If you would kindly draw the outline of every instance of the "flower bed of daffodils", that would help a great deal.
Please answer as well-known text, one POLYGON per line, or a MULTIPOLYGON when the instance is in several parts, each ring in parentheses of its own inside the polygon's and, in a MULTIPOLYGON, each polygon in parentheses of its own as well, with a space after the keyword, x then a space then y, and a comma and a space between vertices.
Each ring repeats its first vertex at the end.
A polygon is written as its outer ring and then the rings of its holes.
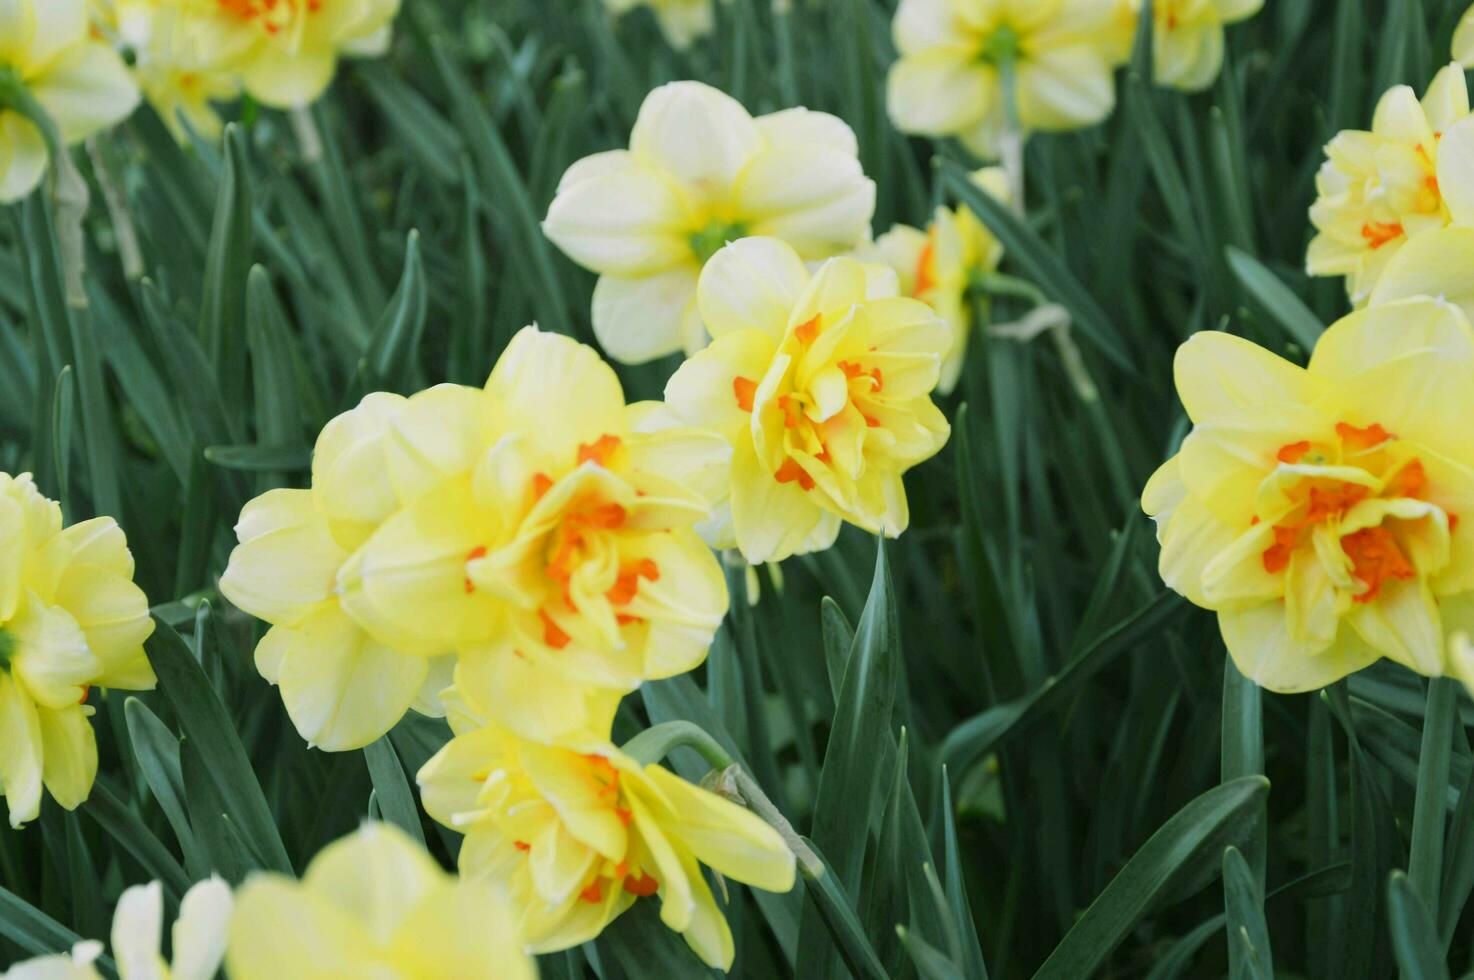
POLYGON ((1474 968, 1474 362, 1474 11, 1444 0, 0 0, 0 797, 0 980, 385 978, 900 977, 1460 977, 1474 968))

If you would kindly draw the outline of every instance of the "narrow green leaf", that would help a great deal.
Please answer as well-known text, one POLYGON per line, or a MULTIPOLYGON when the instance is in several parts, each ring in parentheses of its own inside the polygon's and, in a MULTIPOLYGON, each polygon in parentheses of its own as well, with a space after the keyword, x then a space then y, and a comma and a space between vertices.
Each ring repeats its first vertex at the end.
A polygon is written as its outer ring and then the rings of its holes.
POLYGON ((304 472, 311 466, 312 448, 303 446, 257 445, 206 446, 203 454, 206 461, 223 469, 247 472, 304 472))
POLYGON ((943 810, 942 834, 944 849, 944 865, 946 894, 961 948, 960 962, 964 975, 975 980, 987 980, 988 975, 967 892, 952 800, 950 781, 944 766, 942 774, 943 810))
MULTIPOLYGON (((82 940, 80 936, 5 888, 0 887, 0 934, 9 939, 26 952, 35 956, 68 953, 71 947, 82 940)), ((116 966, 108 956, 102 956, 96 963, 111 976, 117 976, 116 966)))
POLYGON ((250 270, 247 286, 245 325, 251 360, 257 440, 265 446, 288 446, 301 441, 304 415, 296 378, 296 363, 292 337, 269 275, 260 265, 250 270))
POLYGON ((825 662, 832 695, 837 701, 856 632, 836 602, 826 595, 821 601, 821 627, 824 645, 825 662))
MULTIPOLYGON (((806 877, 806 894, 833 941, 835 949, 854 976, 868 980, 888 980, 887 975, 857 916, 852 902, 832 871, 832 867, 814 842, 805 841, 825 865, 825 871, 815 877, 806 877)), ((815 973, 803 972, 800 976, 815 977, 815 973)), ((801 963, 802 951, 811 947, 801 946, 801 963)))
POLYGON ((1444 824, 1453 745, 1453 727, 1461 683, 1452 677, 1430 678, 1421 743, 1407 880, 1420 899, 1423 910, 1439 908, 1441 880, 1443 871, 1444 824))
POLYGON ((243 362, 245 349, 244 319, 246 278, 250 267, 253 220, 252 213, 253 201, 246 161, 244 135, 237 125, 226 126, 223 142, 223 167, 217 195, 209 245, 205 253, 204 280, 199 333, 201 345, 208 354, 213 370, 209 376, 218 387, 222 403, 227 407, 243 405, 245 374, 237 368, 243 362))
POLYGON ((1306 351, 1312 351, 1324 328, 1318 317, 1277 277, 1255 258, 1231 245, 1224 249, 1230 269, 1251 300, 1268 316, 1283 329, 1287 337, 1306 351))
POLYGON ((1403 980, 1447 980, 1450 976, 1442 943, 1432 917, 1409 877, 1395 870, 1389 877, 1387 892, 1388 921, 1394 955, 1403 980))
POLYGON ((1228 942, 1230 953, 1230 977, 1236 980, 1272 980, 1274 975, 1269 933, 1265 918, 1263 892, 1254 873, 1238 848, 1229 846, 1223 854, 1223 874, 1228 942))
POLYGON ((417 805, 400 761, 388 737, 384 736, 365 747, 363 751, 376 796, 385 821, 396 825, 423 846, 425 842, 417 805))
POLYGON ((144 779, 170 824, 185 856, 187 868, 194 877, 203 877, 209 871, 188 819, 179 752, 179 741, 147 706, 136 697, 130 697, 123 703, 131 746, 144 779))
POLYGON ((1439 928, 1445 949, 1451 945, 1462 913, 1474 888, 1474 767, 1470 768, 1459 795, 1459 801, 1450 821, 1448 836, 1444 851, 1444 868, 1438 912, 1439 928))
POLYGON ((410 231, 406 247, 404 268, 398 287, 379 320, 365 353, 366 372, 371 387, 392 390, 409 390, 417 386, 416 355, 424 329, 428 310, 428 294, 418 232, 410 231))
POLYGON ((91 818, 125 850, 133 856, 151 876, 160 880, 173 901, 179 901, 190 885, 191 879, 170 852, 146 826, 139 817, 122 802, 100 777, 80 812, 91 818))
POLYGON ((1072 980, 1093 975, 1125 937, 1158 901, 1189 881, 1220 865, 1222 848, 1243 836, 1245 820, 1261 805, 1270 785, 1264 777, 1245 777, 1211 789, 1183 807, 1148 839, 1081 917, 1036 973, 1035 980, 1072 980))

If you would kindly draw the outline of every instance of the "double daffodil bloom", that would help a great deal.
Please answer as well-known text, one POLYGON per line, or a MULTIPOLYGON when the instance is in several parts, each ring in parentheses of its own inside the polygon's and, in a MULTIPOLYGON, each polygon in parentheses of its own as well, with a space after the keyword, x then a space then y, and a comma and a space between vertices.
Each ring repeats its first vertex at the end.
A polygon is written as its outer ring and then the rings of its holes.
POLYGON ((369 822, 356 832, 328 846, 314 858, 300 882, 275 874, 256 874, 239 890, 226 957, 227 974, 234 980, 330 980, 347 977, 402 978, 430 980, 535 980, 536 970, 516 934, 516 914, 503 892, 488 882, 459 879, 445 873, 425 851, 394 826, 369 822))
POLYGON ((458 733, 418 774, 425 809, 439 822, 466 835, 459 856, 463 877, 505 882, 522 911, 521 935, 534 953, 566 949, 593 939, 640 897, 659 896, 664 924, 681 934, 706 964, 728 970, 735 954, 730 929, 702 873, 702 863, 727 877, 770 891, 788 892, 795 883, 795 858, 778 833, 752 813, 708 791, 689 784, 658 765, 642 765, 603 739, 574 739, 557 747, 521 740, 497 727, 479 727, 453 710, 451 717, 458 733))
MULTIPOLYGON (((1224 55, 1225 27, 1254 16, 1262 9, 1264 0, 1153 0, 1153 74, 1155 83, 1188 91, 1200 91, 1211 85, 1221 70, 1224 55)), ((1119 0, 1119 61, 1128 61, 1142 6, 1142 0, 1119 0)))
POLYGON ((641 6, 646 6, 650 8, 669 44, 677 50, 687 50, 696 39, 712 33, 715 21, 713 0, 604 0, 606 7, 614 14, 621 15, 641 6))
POLYGON ((952 330, 923 301, 899 296, 897 277, 890 269, 849 258, 831 259, 812 277, 797 253, 778 240, 754 238, 733 243, 716 254, 702 274, 699 296, 702 317, 715 338, 711 346, 685 362, 666 386, 666 403, 685 423, 719 431, 733 446, 729 524, 712 531, 714 545, 737 548, 754 564, 830 547, 844 521, 894 538, 908 526, 909 514, 902 476, 907 469, 933 456, 947 440, 949 425, 929 397, 939 380, 941 360, 953 347, 952 330))
POLYGON ((1144 489, 1143 508, 1157 521, 1163 581, 1197 605, 1217 611, 1224 640, 1241 673, 1263 686, 1286 693, 1320 688, 1385 656, 1429 677, 1458 671, 1448 660, 1445 637, 1474 625, 1474 522, 1465 519, 1474 505, 1474 451, 1467 434, 1474 407, 1474 330, 1457 306, 1421 297, 1388 303, 1349 315, 1324 333, 1304 370, 1244 340, 1221 333, 1201 332, 1182 345, 1176 360, 1176 386, 1195 428, 1144 489))
POLYGON ((1092 125, 1104 119, 1114 107, 1113 49, 1107 41, 1117 23, 1117 0, 901 0, 892 26, 900 58, 889 71, 887 98, 890 119, 900 131, 933 137, 955 136, 983 159, 996 159, 1005 118, 1005 74, 1012 73, 1019 122, 1023 130, 1066 130, 1092 125))
POLYGON ((1348 294, 1356 306, 1365 304, 1385 266, 1410 239, 1450 224, 1474 221, 1474 159, 1474 132, 1464 122, 1471 114, 1463 69, 1457 63, 1440 70, 1420 103, 1409 86, 1396 86, 1379 100, 1370 131, 1340 131, 1326 147, 1327 158, 1317 177, 1318 196, 1309 213, 1318 233, 1309 245, 1306 262, 1309 275, 1345 275, 1348 294))
POLYGON ((157 682, 141 645, 154 629, 145 595, 132 583, 134 564, 123 533, 111 518, 97 518, 63 529, 60 507, 38 493, 28 473, 15 478, 0 473, 0 788, 8 803, 10 824, 15 828, 38 817, 43 785, 63 808, 74 809, 89 796, 97 771, 97 746, 88 719, 95 710, 86 704, 92 686, 150 690, 157 682))
POLYGON ((222 23, 218 29, 221 56, 233 63, 246 91, 256 100, 273 108, 290 109, 307 106, 318 99, 331 83, 341 57, 376 57, 386 52, 392 37, 392 24, 399 11, 401 0, 215 0, 222 23))
MULTIPOLYGON (((184 896, 172 933, 172 964, 165 961, 160 953, 164 914, 162 890, 158 882, 132 887, 124 891, 115 910, 111 934, 113 955, 121 980, 214 980, 224 956, 233 900, 229 886, 216 876, 194 885, 184 896)), ((95 941, 78 942, 69 955, 46 956, 19 963, 0 975, 0 980, 100 980, 101 975, 93 965, 102 952, 102 944, 95 941)))
POLYGON ((239 96, 240 83, 232 64, 244 53, 244 38, 231 34, 226 16, 219 4, 202 4, 188 0, 111 0, 97 5, 96 19, 100 28, 132 56, 133 73, 144 95, 176 138, 182 142, 187 138, 186 126, 205 139, 213 140, 219 137, 223 125, 213 103, 229 101, 239 96))
POLYGON ((727 609, 725 581, 717 561, 692 528, 709 517, 726 484, 729 448, 719 435, 677 427, 659 405, 626 405, 616 376, 594 351, 567 338, 529 328, 516 335, 483 389, 444 384, 408 398, 377 393, 324 429, 315 451, 312 490, 273 490, 247 505, 237 529, 240 543, 221 582, 221 592, 239 607, 274 625, 255 652, 261 674, 279 686, 291 717, 307 741, 332 751, 360 747, 384 734, 410 708, 439 715, 437 693, 451 683, 456 669, 494 677, 502 723, 530 737, 550 738, 604 716, 606 702, 650 679, 686 672, 700 663, 727 609))
POLYGON ((123 61, 110 47, 90 36, 87 0, 0 0, 0 204, 12 203, 29 194, 42 179, 50 154, 41 130, 6 101, 6 91, 14 86, 23 86, 49 116, 64 144, 74 144, 125 119, 136 107, 140 95, 123 61))
MULTIPOLYGON (((943 358, 938 389, 943 395, 952 391, 960 374, 973 326, 973 311, 969 294, 978 277, 995 272, 1003 256, 1003 246, 965 205, 954 209, 938 207, 926 232, 900 223, 857 254, 864 259, 888 265, 897 273, 901 294, 925 301, 952 330, 952 345, 943 358)), ((988 168, 974 173, 973 180, 995 197, 1005 201, 1009 197, 1006 177, 1000 168, 988 168)))
POLYGON ((707 342, 695 301, 697 277, 706 260, 726 242, 752 234, 780 237, 809 261, 849 252, 867 238, 875 201, 875 186, 861 171, 855 135, 845 123, 831 115, 795 108, 754 119, 735 99, 699 82, 675 82, 656 89, 646 97, 630 137, 629 149, 599 153, 577 162, 565 173, 543 226, 548 237, 574 261, 600 275, 593 297, 592 320, 595 333, 606 354, 623 363, 638 363, 679 351, 695 352, 707 342))

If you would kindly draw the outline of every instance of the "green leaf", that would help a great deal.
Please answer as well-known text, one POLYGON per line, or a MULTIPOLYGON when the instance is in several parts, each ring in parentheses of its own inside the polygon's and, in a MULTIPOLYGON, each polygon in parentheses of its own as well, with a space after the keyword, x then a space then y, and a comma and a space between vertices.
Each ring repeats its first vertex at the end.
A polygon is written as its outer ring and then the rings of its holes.
POLYGON ((1389 875, 1387 894, 1389 928, 1395 958, 1403 980, 1446 980, 1450 977, 1442 943, 1433 919, 1409 878, 1398 870, 1389 875))
POLYGON ((1418 894, 1423 910, 1438 908, 1443 867, 1444 824, 1453 745, 1453 729, 1461 683, 1452 677, 1430 678, 1421 742, 1407 881, 1418 894))
POLYGON ((855 630, 833 598, 826 596, 821 601, 821 624, 826 668, 832 696, 838 701, 845 670, 854 640, 855 630))
POLYGON ((259 265, 250 270, 247 284, 246 327, 251 359, 257 438, 265 446, 289 446, 302 440, 304 414, 296 379, 296 358, 291 334, 268 273, 259 265))
POLYGON ((253 200, 246 160, 244 136, 239 126, 232 124, 225 128, 223 143, 223 164, 209 244, 204 257, 204 279, 199 336, 213 369, 208 376, 218 387, 222 403, 226 406, 242 406, 245 394, 245 373, 237 369, 245 360, 245 288, 251 260, 253 217, 253 200))
POLYGON ((1258 260, 1230 244, 1225 250, 1230 269, 1247 295, 1260 310, 1282 328, 1287 337, 1307 352, 1313 350, 1325 326, 1297 295, 1258 260))
POLYGON ((1220 865, 1223 847, 1242 837, 1247 818, 1261 805, 1269 789, 1268 779, 1250 776, 1211 789, 1183 807, 1148 839, 1091 905, 1035 974, 1036 980, 1072 980, 1093 975, 1125 937, 1156 904, 1187 882, 1220 865))
POLYGON ((144 646, 164 693, 179 720, 185 736, 191 740, 214 791, 237 832, 268 869, 291 875, 292 867, 275 822, 232 721, 203 672, 179 636, 165 623, 155 618, 156 630, 144 646))
POLYGON ((423 846, 425 841, 417 805, 400 761, 387 734, 364 748, 363 752, 377 799, 385 821, 397 826, 423 846))
MULTIPOLYGON (((0 934, 13 942, 27 953, 37 956, 66 953, 83 938, 6 889, 0 886, 0 934)), ((108 976, 117 976, 116 966, 108 956, 102 956, 96 963, 108 976)))
POLYGON ((942 775, 943 809, 942 837, 944 848, 944 863, 946 896, 961 947, 960 963, 964 975, 975 980, 987 980, 989 974, 985 964, 967 890, 957 833, 949 779, 944 767, 942 775))
POLYGON ((204 449, 204 460, 223 469, 247 472, 304 472, 311 467, 312 448, 303 446, 257 445, 229 445, 225 446, 209 446, 204 449))
MULTIPOLYGON (((887 975, 856 914, 853 903, 831 870, 832 867, 814 842, 805 841, 824 864, 826 870, 814 877, 806 877, 807 887, 805 893, 832 940, 836 951, 854 976, 868 980, 888 980, 887 975)), ((800 972, 799 976, 816 977, 812 972, 800 972)), ((806 945, 801 947, 801 963, 804 949, 812 948, 806 945)))
POLYGON ((1238 848, 1230 846, 1225 851, 1222 859, 1228 941, 1231 959, 1230 977, 1236 980, 1272 980, 1274 975, 1269 933, 1265 919, 1263 893, 1254 873, 1238 848))
POLYGON ((136 697, 128 697, 123 705, 133 753, 144 779, 174 832, 184 854, 189 871, 194 878, 204 877, 209 870, 188 818, 180 760, 179 741, 146 705, 136 697))
POLYGON ((973 183, 969 172, 955 161, 939 160, 937 165, 950 191, 986 225, 1004 246, 1008 256, 1050 296, 1069 310, 1079 333, 1125 372, 1134 373, 1135 367, 1116 330, 1090 293, 1081 285, 1058 255, 1006 206, 973 183))
POLYGON ((418 231, 411 231, 406 246, 404 268, 398 287, 379 320, 365 353, 366 375, 371 387, 398 391, 413 390, 418 374, 416 359, 428 312, 428 296, 418 231))
POLYGON ((188 889, 191 879, 170 852, 146 826, 138 816, 119 799, 100 777, 81 811, 93 820, 142 866, 151 876, 160 880, 173 901, 177 902, 188 889))

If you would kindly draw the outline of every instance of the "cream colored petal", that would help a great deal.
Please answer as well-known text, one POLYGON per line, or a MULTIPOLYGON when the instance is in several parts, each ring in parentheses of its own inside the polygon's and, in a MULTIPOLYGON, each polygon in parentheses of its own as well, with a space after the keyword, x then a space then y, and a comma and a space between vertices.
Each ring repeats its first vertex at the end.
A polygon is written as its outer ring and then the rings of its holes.
POLYGON ((234 899, 229 885, 218 876, 213 876, 190 887, 182 900, 179 915, 172 929, 172 965, 170 980, 214 980, 225 954, 229 927, 234 907, 234 899))
POLYGON ((864 175, 856 156, 841 149, 810 145, 775 147, 755 155, 740 174, 732 192, 751 235, 780 238, 808 259, 824 258, 854 248, 869 235, 875 204, 875 184, 864 175))
POLYGON ((1466 68, 1474 67, 1474 6, 1463 14, 1456 27, 1451 44, 1452 58, 1466 68))
POLYGON ((58 709, 76 705, 82 700, 86 686, 94 682, 102 669, 101 663, 88 648, 86 637, 70 614, 60 607, 41 605, 33 595, 23 613, 6 626, 18 645, 11 663, 11 673, 24 689, 39 705, 58 709))
POLYGON ((85 0, 31 0, 27 3, 22 3, 31 7, 33 16, 31 36, 17 64, 24 80, 30 81, 49 70, 73 48, 86 38, 88 17, 85 0))
POLYGON ((451 384, 441 384, 413 395, 390 420, 383 442, 383 457, 390 483, 400 504, 407 505, 451 479, 463 476, 472 470, 485 447, 483 424, 490 417, 485 393, 478 388, 451 384))
POLYGON ((49 155, 44 138, 36 126, 16 112, 0 110, 0 144, 6 145, 5 166, 0 172, 0 204, 13 203, 28 195, 40 182, 46 170, 49 155))
POLYGON ((1078 128, 1096 123, 1108 116, 1115 103, 1114 76, 1104 51, 1094 42, 1048 48, 1034 52, 1021 63, 1018 73, 1018 95, 1020 120, 1024 127, 1053 130, 1078 128))
POLYGON ((694 260, 654 274, 635 278, 623 278, 607 274, 600 277, 594 290, 591 315, 594 333, 605 353, 614 360, 627 364, 641 364, 682 350, 704 346, 705 334, 696 305, 698 268, 694 260))
POLYGON ((755 330, 765 333, 776 343, 783 335, 795 306, 811 279, 801 257, 791 245, 774 238, 746 238, 730 244, 718 251, 703 268, 698 287, 698 302, 703 320, 714 339, 736 331, 755 330))
POLYGON ((892 66, 887 81, 887 109, 893 124, 903 132, 934 136, 942 136, 963 131, 980 124, 996 98, 996 77, 976 59, 976 52, 964 45, 930 49, 901 59, 892 66))
POLYGON ((132 980, 164 980, 168 975, 168 967, 161 955, 163 928, 163 898, 161 885, 157 881, 126 889, 120 897, 115 911, 111 933, 112 954, 122 975, 132 980))
POLYGON ((858 156, 858 141, 851 126, 837 116, 800 107, 796 107, 758 117, 756 123, 769 148, 798 146, 823 147, 852 156, 858 156))
POLYGON ((694 254, 689 239, 693 226, 677 185, 661 172, 642 166, 592 176, 562 188, 551 204, 543 226, 546 236, 574 261, 596 273, 632 277, 649 275, 691 260, 694 254))
POLYGON ((1474 224, 1474 117, 1467 117, 1444 132, 1438 146, 1438 170, 1439 188, 1455 224, 1474 224))
POLYGON ((1457 122, 1468 116, 1470 111, 1469 97, 1463 69, 1459 64, 1449 64, 1439 70, 1425 93, 1422 104, 1430 125, 1436 133, 1444 132, 1457 122))
POLYGON ((42 76, 32 83, 33 94, 56 124, 65 143, 75 143, 123 120, 136 108, 140 98, 138 90, 121 57, 104 43, 88 41, 69 50, 42 76))
POLYGON ((731 184, 750 156, 762 146, 762 135, 749 113, 733 97, 700 82, 678 80, 656 88, 646 96, 630 136, 630 151, 646 165, 661 168, 695 194, 721 193, 731 184))
POLYGON ((1445 655, 1443 631, 1438 607, 1425 580, 1393 581, 1383 582, 1381 590, 1375 599, 1354 605, 1348 621, 1368 645, 1382 655, 1427 676, 1440 676, 1445 655))
POLYGON ((294 624, 312 613, 320 603, 335 597, 337 572, 348 556, 332 535, 326 520, 315 507, 310 490, 277 489, 256 498, 245 506, 235 530, 241 543, 234 550, 220 584, 221 593, 238 608, 274 624, 294 624))

